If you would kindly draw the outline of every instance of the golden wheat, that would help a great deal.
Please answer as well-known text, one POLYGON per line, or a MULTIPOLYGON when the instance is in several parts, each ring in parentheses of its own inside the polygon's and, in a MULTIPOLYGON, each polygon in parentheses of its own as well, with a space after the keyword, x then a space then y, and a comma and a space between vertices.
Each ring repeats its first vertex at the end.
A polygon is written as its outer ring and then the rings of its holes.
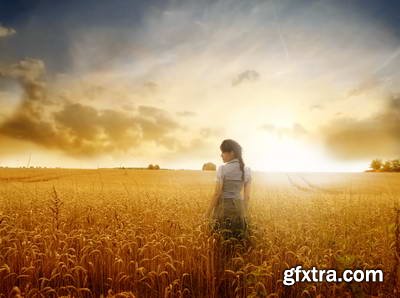
POLYGON ((244 247, 234 239, 223 241, 217 234, 211 235, 206 222, 202 217, 212 196, 214 173, 198 171, 156 171, 111 169, 95 170, 49 169, 0 169, 0 297, 224 297, 315 297, 364 296, 393 297, 399 294, 400 279, 399 256, 400 238, 399 234, 400 216, 396 208, 400 195, 400 175, 395 173, 289 174, 269 174, 255 173, 249 209, 250 234, 250 246, 244 247), (282 285, 283 270, 298 265, 328 269, 384 269, 384 283, 297 283, 289 287, 282 285))

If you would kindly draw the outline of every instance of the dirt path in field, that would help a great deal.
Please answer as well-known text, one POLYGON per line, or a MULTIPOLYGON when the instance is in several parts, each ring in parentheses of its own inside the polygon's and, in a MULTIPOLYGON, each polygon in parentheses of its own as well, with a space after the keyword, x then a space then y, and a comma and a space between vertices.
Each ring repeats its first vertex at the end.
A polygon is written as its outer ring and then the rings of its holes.
POLYGON ((310 188, 309 185, 305 184, 304 181, 299 181, 299 178, 297 174, 292 174, 286 173, 286 176, 291 186, 292 186, 298 190, 306 192, 314 191, 310 188))
POLYGON ((311 182, 301 175, 296 173, 292 174, 286 174, 286 175, 289 182, 291 186, 292 186, 298 190, 306 192, 321 192, 331 194, 341 194, 345 191, 344 190, 332 189, 322 187, 315 184, 311 182))
POLYGON ((22 182, 26 183, 43 182, 54 180, 55 180, 68 176, 72 176, 69 174, 65 174, 61 175, 60 174, 56 175, 45 175, 25 176, 5 177, 0 177, 0 182, 22 182))
POLYGON ((339 194, 343 193, 344 190, 339 190, 324 188, 314 184, 310 182, 305 178, 302 176, 297 174, 297 175, 310 189, 321 192, 332 194, 339 194))

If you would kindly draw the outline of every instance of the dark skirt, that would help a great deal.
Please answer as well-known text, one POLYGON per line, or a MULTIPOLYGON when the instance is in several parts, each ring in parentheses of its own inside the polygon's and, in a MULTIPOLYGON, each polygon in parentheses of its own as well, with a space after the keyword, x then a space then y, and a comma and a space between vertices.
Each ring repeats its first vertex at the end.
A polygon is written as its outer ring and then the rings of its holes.
POLYGON ((246 238, 248 233, 248 226, 246 217, 246 210, 243 199, 237 198, 220 198, 217 205, 214 209, 212 216, 212 230, 218 232, 222 233, 225 239, 231 238, 232 237, 240 239, 246 238))

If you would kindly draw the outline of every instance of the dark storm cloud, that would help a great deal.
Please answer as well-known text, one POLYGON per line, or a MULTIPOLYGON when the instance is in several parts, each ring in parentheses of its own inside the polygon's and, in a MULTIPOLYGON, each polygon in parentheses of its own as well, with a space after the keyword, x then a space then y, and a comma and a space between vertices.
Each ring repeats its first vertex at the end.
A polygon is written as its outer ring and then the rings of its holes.
POLYGON ((258 80, 260 76, 259 73, 254 70, 247 70, 241 73, 236 77, 232 80, 232 86, 236 86, 246 81, 253 82, 251 81, 256 81, 258 80))
POLYGON ((321 127, 321 136, 328 151, 339 158, 351 160, 352 159, 372 158, 379 157, 386 158, 395 157, 400 154, 400 96, 392 96, 388 101, 386 108, 377 114, 364 119, 358 119, 347 117, 341 117, 329 123, 328 125, 321 127))
POLYGON ((56 103, 50 100, 46 87, 45 74, 45 67, 43 61, 32 59, 26 59, 9 66, 0 68, 0 78, 6 78, 16 80, 21 86, 23 93, 20 104, 11 116, 6 117, 0 127, 0 135, 21 140, 28 141, 47 148, 60 150, 72 156, 90 156, 117 151, 125 151, 146 141, 150 141, 167 148, 170 148, 179 141, 171 134, 180 129, 180 125, 173 119, 167 111, 156 107, 141 105, 131 114, 110 109, 100 109, 65 99, 56 103), (53 111, 48 107, 53 106, 53 111))

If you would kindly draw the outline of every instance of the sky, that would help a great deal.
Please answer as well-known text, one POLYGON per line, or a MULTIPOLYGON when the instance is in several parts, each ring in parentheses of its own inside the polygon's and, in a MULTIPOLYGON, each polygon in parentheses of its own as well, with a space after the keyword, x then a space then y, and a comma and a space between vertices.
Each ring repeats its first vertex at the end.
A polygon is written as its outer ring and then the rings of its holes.
POLYGON ((198 1, 94 1, 0 0, 0 166, 35 166, 85 168, 110 167, 141 167, 153 163, 163 168, 186 169, 200 169, 205 162, 222 163, 219 147, 223 139, 234 139, 242 146, 244 163, 255 171, 361 171, 367 169, 371 160, 375 158, 386 160, 400 157, 400 50, 400 4, 395 1, 310 1, 244 1, 232 0, 198 1))

